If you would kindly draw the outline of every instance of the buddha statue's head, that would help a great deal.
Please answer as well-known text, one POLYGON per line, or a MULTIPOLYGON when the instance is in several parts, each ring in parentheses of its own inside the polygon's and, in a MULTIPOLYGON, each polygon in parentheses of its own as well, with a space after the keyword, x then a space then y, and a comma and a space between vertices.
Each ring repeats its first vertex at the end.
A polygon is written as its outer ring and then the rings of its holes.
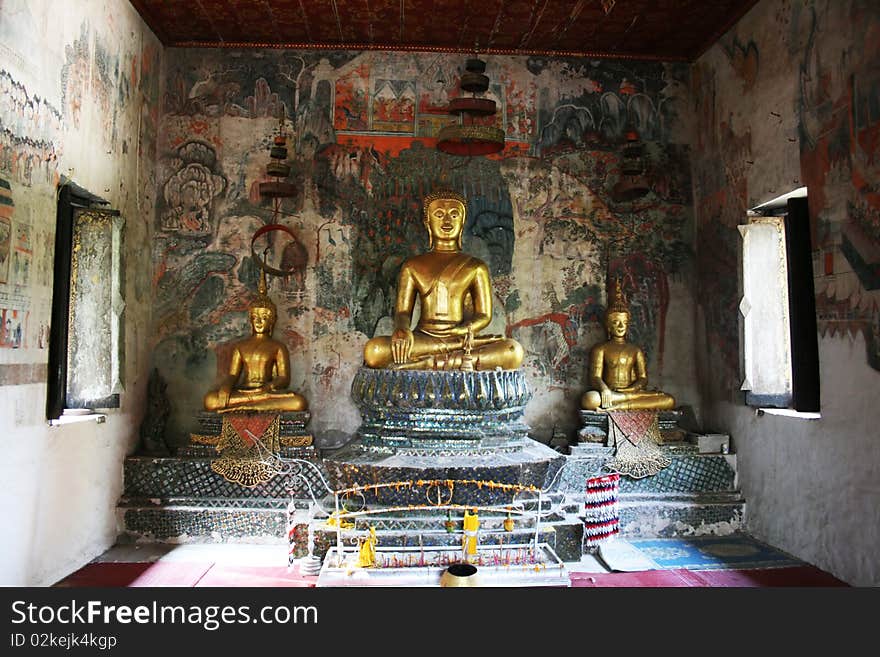
POLYGON ((425 197, 423 204, 424 216, 424 222, 429 234, 429 248, 433 248, 435 243, 439 241, 455 241, 458 249, 462 247, 462 236, 466 215, 466 200, 461 194, 448 190, 438 190, 425 197))
POLYGON ((267 293, 267 287, 265 271, 261 269, 257 296, 249 306, 248 316, 255 335, 271 335, 277 316, 277 310, 275 305, 267 293))
POLYGON ((276 319, 276 311, 274 304, 256 303, 251 305, 249 309, 249 319, 255 335, 271 335, 276 319))
POLYGON ((628 326, 630 319, 630 312, 626 300, 623 295, 619 278, 615 283, 613 295, 609 301, 605 316, 605 325, 609 339, 624 339, 628 331, 628 326))

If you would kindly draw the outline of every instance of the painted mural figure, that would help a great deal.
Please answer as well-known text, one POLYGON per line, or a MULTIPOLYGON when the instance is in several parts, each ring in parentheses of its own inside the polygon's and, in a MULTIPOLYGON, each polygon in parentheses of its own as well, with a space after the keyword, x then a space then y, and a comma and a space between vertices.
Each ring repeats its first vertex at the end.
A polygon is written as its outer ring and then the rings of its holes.
POLYGON ((606 328, 609 340, 594 346, 589 358, 589 382, 593 388, 582 395, 581 405, 584 410, 668 410, 674 407, 675 399, 664 392, 647 389, 648 376, 645 356, 641 348, 626 341, 630 317, 630 313, 622 293, 619 280, 617 281, 613 299, 606 312, 606 328))
POLYGON ((204 398, 204 408, 209 411, 224 412, 235 411, 294 412, 307 410, 308 404, 304 397, 287 389, 290 382, 290 362, 288 349, 284 343, 273 338, 272 333, 277 315, 276 307, 266 292, 265 272, 261 271, 259 294, 249 308, 249 318, 252 329, 252 336, 234 343, 228 371, 217 388, 207 393, 204 398))
POLYGON ((478 335, 480 331, 490 324, 492 316, 492 294, 489 270, 486 263, 461 251, 461 239, 466 217, 466 200, 458 194, 449 190, 429 194, 424 200, 424 224, 429 233, 429 252, 407 259, 402 265, 399 277, 392 335, 372 338, 364 348, 364 362, 369 368, 460 370, 464 361, 466 370, 472 364, 474 370, 516 369, 522 364, 523 348, 517 341, 498 335, 478 335), (421 304, 421 312, 416 328, 410 329, 417 296, 421 304), (469 307, 468 296, 472 302, 472 313, 469 307))

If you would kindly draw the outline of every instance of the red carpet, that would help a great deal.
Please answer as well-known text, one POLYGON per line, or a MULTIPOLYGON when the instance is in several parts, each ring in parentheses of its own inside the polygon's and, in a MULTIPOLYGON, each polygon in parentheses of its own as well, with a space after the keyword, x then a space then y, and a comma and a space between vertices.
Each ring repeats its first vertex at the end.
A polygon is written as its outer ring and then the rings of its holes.
POLYGON ((301 576, 296 565, 288 571, 287 567, 274 567, 268 566, 260 567, 220 564, 215 564, 195 586, 200 587, 314 587, 318 576, 301 576))
POLYGON ((153 562, 149 563, 127 562, 105 562, 89 564, 57 583, 58 587, 289 587, 313 587, 318 577, 300 576, 296 565, 288 572, 288 568, 267 566, 258 567, 210 563, 174 562, 153 562))
POLYGON ((812 566, 795 567, 739 570, 690 571, 682 569, 611 573, 575 573, 571 575, 572 587, 769 587, 844 587, 849 585, 812 566))
POLYGON ((795 567, 740 570, 692 571, 679 571, 686 580, 693 582, 690 586, 719 587, 845 587, 849 585, 837 579, 831 575, 812 566, 799 566, 795 567))
POLYGON ((572 587, 684 587, 695 586, 686 580, 678 573, 682 571, 668 570, 656 570, 652 571, 599 573, 572 573, 570 577, 572 582, 572 587))
MULTIPOLYGON (((89 564, 58 583, 61 587, 314 587, 318 577, 300 575, 296 565, 290 571, 284 567, 179 562, 127 563, 106 562, 89 564)), ((656 588, 679 587, 843 587, 847 584, 812 566, 738 570, 693 571, 682 569, 658 570, 633 572, 595 573, 574 572, 570 575, 572 587, 643 587, 656 588)))
POLYGON ((60 587, 192 587, 212 568, 212 563, 168 562, 152 562, 148 563, 128 562, 116 563, 107 562, 103 563, 90 563, 56 584, 60 587))

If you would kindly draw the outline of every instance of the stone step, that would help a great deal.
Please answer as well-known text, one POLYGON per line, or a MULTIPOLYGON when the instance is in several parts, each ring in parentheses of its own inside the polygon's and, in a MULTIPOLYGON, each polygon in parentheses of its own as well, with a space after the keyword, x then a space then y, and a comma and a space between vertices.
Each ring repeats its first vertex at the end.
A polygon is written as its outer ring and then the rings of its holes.
MULTIPOLYGON (((238 509, 265 509, 286 510, 288 506, 288 501, 280 498, 208 498, 186 497, 154 498, 132 497, 122 497, 118 503, 118 508, 158 508, 165 507, 210 509, 215 508, 238 509)), ((308 504, 306 500, 294 500, 294 503, 303 508, 307 508, 308 504)))
POLYGON ((118 541, 122 542, 205 543, 287 543, 287 512, 286 505, 280 508, 262 507, 213 507, 182 505, 162 506, 118 506, 117 511, 118 541))
POLYGON ((738 490, 728 491, 704 492, 697 493, 685 492, 644 493, 634 492, 621 492, 618 497, 618 501, 622 504, 627 503, 633 504, 659 502, 699 502, 704 504, 723 503, 744 503, 744 499, 738 490))
MULTIPOLYGON (((309 499, 309 487, 319 499, 328 493, 320 478, 330 481, 327 468, 311 448, 300 448, 303 459, 315 466, 297 466, 296 471, 278 475, 264 484, 249 488, 230 482, 211 470, 211 463, 216 456, 160 458, 137 456, 125 458, 123 498, 166 499, 178 498, 207 499, 211 498, 228 499, 290 498, 309 499)), ((620 481, 620 493, 673 493, 686 492, 697 493, 735 490, 735 455, 697 454, 693 445, 664 448, 672 463, 654 476, 638 480, 623 476, 620 481)), ((564 463, 549 492, 563 495, 584 493, 587 478, 601 474, 601 464, 610 454, 609 448, 594 448, 598 455, 594 457, 564 457, 564 463)))
MULTIPOLYGON (((215 498, 203 500, 188 498, 145 499, 140 498, 126 498, 119 504, 120 524, 127 540, 175 542, 202 540, 210 542, 245 542, 253 540, 263 541, 270 532, 276 537, 286 537, 289 517, 295 529, 296 539, 291 541, 298 557, 307 554, 307 544, 309 504, 304 501, 295 501, 292 516, 285 501, 274 498, 215 498)), ((442 509, 402 509, 385 514, 379 513, 356 516, 355 534, 366 534, 368 526, 373 525, 384 544, 405 545, 419 534, 431 537, 432 544, 445 545, 449 536, 461 536, 463 508, 450 511, 454 523, 452 535, 445 530, 446 514, 442 509)), ((479 514, 481 531, 502 537, 506 534, 503 525, 508 513, 481 509, 479 514)), ((320 554, 335 541, 335 528, 324 527, 319 520, 312 524, 320 554)), ((535 519, 533 515, 512 513, 515 524, 513 535, 534 535, 535 519)), ((564 519, 564 515, 558 512, 552 513, 550 500, 544 500, 544 525, 564 519)), ((323 510, 333 510, 333 499, 321 500, 323 510)), ((560 501, 562 496, 554 495, 555 500, 560 501)))
MULTIPOLYGON (((310 486, 324 509, 332 510, 336 504, 321 483, 322 476, 329 481, 327 462, 318 459, 315 448, 298 448, 300 457, 316 466, 283 474, 250 489, 227 481, 210 469, 215 456, 195 455, 173 458, 130 457, 125 460, 125 489, 118 508, 120 540, 171 542, 228 542, 287 543, 292 557, 308 555, 310 486), (296 510, 291 523, 288 508, 292 501, 296 510)), ((742 530, 744 502, 736 488, 735 455, 699 454, 695 446, 683 444, 662 447, 673 463, 655 476, 637 480, 621 476, 618 500, 622 536, 638 537, 666 537, 706 534, 722 535, 742 530)), ((540 539, 552 546, 563 560, 578 560, 582 551, 586 479, 601 473, 601 466, 611 449, 593 445, 572 456, 555 455, 563 461, 548 494, 543 495, 540 539)), ((454 532, 445 531, 445 510, 422 507, 426 493, 416 489, 421 497, 403 500, 401 506, 416 505, 390 513, 363 515, 348 540, 355 542, 372 523, 383 546, 410 545, 420 537, 442 546, 460 543, 462 509, 453 510, 454 532)), ((536 519, 513 514, 516 524, 513 532, 505 532, 502 524, 507 514, 500 508, 491 511, 480 508, 481 535, 496 540, 533 538, 536 519)), ((311 526, 313 553, 321 556, 336 540, 335 530, 313 522, 311 526)), ((483 467, 478 476, 464 469, 460 474, 477 480, 500 479, 483 467)), ((459 457, 440 456, 434 466, 458 465, 459 457)), ((536 511, 537 499, 516 499, 529 511, 536 511)), ((394 480, 408 479, 393 469, 382 472, 394 480)), ((449 476, 450 469, 439 468, 437 477, 449 476)), ((370 499, 368 509, 376 509, 376 501, 370 499)), ((496 499, 484 505, 498 506, 496 499)))
MULTIPOLYGON (((287 506, 267 499, 264 506, 202 506, 183 503, 154 505, 130 503, 118 506, 119 542, 135 542, 288 543, 293 559, 307 555, 309 528, 307 509, 298 509, 290 525, 287 506)), ((438 516, 423 516, 388 518, 374 524, 381 544, 388 546, 417 545, 420 534, 425 545, 459 545, 462 537, 461 520, 456 520, 455 530, 450 533, 445 530, 445 514, 438 516)), ((579 559, 582 522, 579 518, 557 515, 541 522, 540 540, 548 543, 566 560, 579 559)), ((504 515, 480 514, 480 540, 526 542, 535 537, 534 519, 515 518, 515 528, 509 532, 503 529, 504 515)), ((314 554, 322 557, 328 548, 336 543, 336 529, 326 525, 319 519, 312 523, 314 554)), ((369 524, 362 521, 352 530, 345 530, 348 544, 367 534, 369 524)))
POLYGON ((744 530, 744 520, 745 502, 737 492, 728 493, 706 494, 628 495, 621 495, 619 499, 619 511, 621 536, 628 537, 663 538, 700 535, 726 535, 744 530))
POLYGON ((292 497, 309 499, 309 485, 316 496, 322 497, 328 492, 321 481, 321 475, 326 480, 327 475, 314 447, 295 448, 298 457, 312 465, 289 463, 290 472, 277 475, 265 483, 250 488, 228 481, 211 469, 211 464, 218 456, 192 456, 159 458, 140 456, 128 456, 124 462, 124 498, 168 499, 173 498, 218 498, 222 499, 239 498, 245 499, 270 498, 288 499, 292 497))
MULTIPOLYGON (((120 541, 288 543, 293 558, 308 554, 308 522, 305 509, 300 510, 301 518, 292 525, 292 531, 288 537, 288 514, 286 504, 268 501, 265 506, 204 506, 184 504, 162 505, 123 505, 118 508, 120 541)), ((622 495, 619 501, 620 529, 623 537, 668 537, 702 535, 727 535, 743 529, 744 502, 737 494, 703 495, 678 494, 661 497, 654 495, 622 495)), ((436 542, 429 544, 448 545, 461 541, 460 522, 456 523, 456 531, 450 534, 440 524, 446 520, 445 515, 432 519, 423 517, 390 519, 374 524, 384 545, 412 545, 419 535, 436 542)), ((583 506, 577 506, 575 512, 563 512, 542 521, 541 540, 549 543, 564 561, 580 559, 583 530, 583 506)), ((534 522, 528 524, 517 518, 514 532, 505 532, 501 526, 504 517, 481 515, 481 535, 500 537, 528 537, 534 535, 534 522)), ((313 524, 314 553, 322 557, 329 546, 336 543, 335 528, 313 524)), ((364 535, 367 528, 360 524, 351 536, 364 535)))
POLYGON ((410 448, 396 450, 366 446, 358 442, 351 443, 344 448, 325 457, 324 466, 329 474, 329 480, 336 490, 359 488, 367 504, 423 506, 426 502, 484 506, 504 504, 536 497, 538 490, 543 490, 564 463, 565 457, 545 445, 526 438, 507 448, 449 452, 410 448))
MULTIPOLYGON (((301 498, 259 497, 211 497, 183 496, 161 497, 123 496, 117 504, 121 507, 148 507, 171 506, 196 507, 269 508, 285 509, 290 504, 294 504, 297 508, 308 509, 313 500, 301 498)), ((563 494, 553 494, 541 499, 540 507, 545 514, 559 509, 563 503, 572 508, 576 506, 576 502, 568 502, 563 494)), ((387 515, 398 517, 402 515, 414 518, 421 517, 436 518, 438 511, 430 508, 405 508, 387 515)), ((515 518, 526 512, 533 512, 539 508, 538 500, 524 500, 511 510, 511 515, 515 518)), ((334 500, 331 496, 318 500, 320 508, 332 512, 335 507, 334 500)), ((499 506, 492 511, 501 519, 507 515, 506 507, 499 506)), ((460 518, 465 510, 472 506, 462 506, 452 511, 453 517, 460 518)), ((482 519, 485 512, 481 512, 482 519)), ((369 516, 374 514, 363 514, 369 516)))
MULTIPOLYGON (((696 447, 691 445, 663 446, 662 450, 672 463, 653 476, 637 479, 621 475, 619 487, 620 493, 694 493, 732 491, 736 489, 736 455, 708 454, 698 454, 696 447)), ((551 490, 567 493, 584 493, 588 478, 608 474, 603 468, 603 464, 612 454, 611 448, 594 447, 589 450, 592 456, 568 456, 551 490)))
MULTIPOLYGON (((148 457, 135 455, 124 460, 124 482, 123 499, 191 499, 198 500, 219 499, 310 499, 310 491, 319 499, 328 495, 329 491, 321 480, 329 481, 329 475, 324 462, 314 456, 314 448, 296 448, 301 454, 300 458, 312 465, 288 462, 289 471, 277 475, 265 483, 252 487, 247 487, 228 481, 211 469, 211 464, 218 456, 148 457)), ((536 495, 530 491, 517 494, 517 500, 532 505, 527 499, 536 495)), ((545 495, 545 499, 556 500, 561 499, 562 493, 552 492, 545 495)), ((424 503, 425 490, 418 489, 418 503, 424 503)), ((413 480, 412 473, 401 473, 402 480, 413 480)), ((392 487, 381 494, 391 498, 395 492, 392 487)), ((442 478, 453 477, 449 471, 442 471, 442 478)), ((427 475, 414 477, 428 479, 427 475)), ((480 488, 471 483, 471 488, 480 488)), ((473 474, 466 470, 464 474, 473 474)))

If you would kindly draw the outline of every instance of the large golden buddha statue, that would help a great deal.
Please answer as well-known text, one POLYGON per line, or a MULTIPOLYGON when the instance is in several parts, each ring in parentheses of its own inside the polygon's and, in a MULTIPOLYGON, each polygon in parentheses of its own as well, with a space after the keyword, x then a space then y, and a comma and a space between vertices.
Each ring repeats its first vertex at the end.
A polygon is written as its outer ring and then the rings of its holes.
POLYGON ((625 341, 631 316, 618 281, 615 287, 614 296, 607 307, 605 324, 609 340, 592 348, 589 361, 589 382, 593 389, 588 391, 582 396, 581 405, 584 410, 668 410, 674 408, 675 399, 664 392, 646 389, 648 378, 645 356, 641 348, 625 341))
POLYGON ((261 271, 258 296, 249 308, 249 318, 252 329, 252 335, 233 344, 228 371, 217 388, 207 393, 204 398, 204 408, 209 411, 225 412, 234 411, 282 412, 306 411, 308 404, 304 397, 287 389, 290 382, 290 366, 289 353, 285 344, 273 338, 272 334, 277 314, 276 307, 266 292, 265 271, 261 271))
POLYGON ((466 215, 466 200, 456 192, 444 191, 430 194, 424 200, 424 222, 429 234, 429 252, 405 260, 400 271, 392 335, 376 337, 368 341, 364 350, 364 363, 371 368, 470 370, 517 369, 523 360, 523 349, 517 341, 498 335, 478 335, 492 320, 492 292, 488 267, 484 262, 461 251, 461 241, 466 215), (416 328, 410 329, 417 295, 421 304, 421 312, 416 328), (472 304, 472 313, 468 305, 468 296, 472 304))

